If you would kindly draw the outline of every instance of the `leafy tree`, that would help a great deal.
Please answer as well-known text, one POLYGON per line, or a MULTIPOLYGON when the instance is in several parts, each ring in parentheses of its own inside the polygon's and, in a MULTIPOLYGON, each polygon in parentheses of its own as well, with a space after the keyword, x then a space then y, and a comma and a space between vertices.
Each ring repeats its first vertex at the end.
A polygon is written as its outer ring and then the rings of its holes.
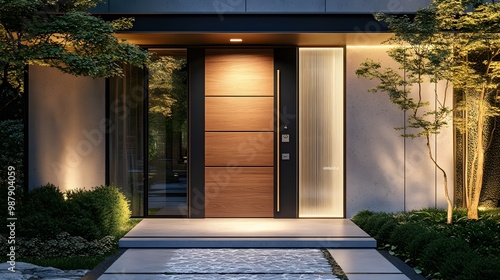
POLYGON ((482 186, 485 155, 491 136, 486 129, 493 118, 500 115, 499 104, 499 92, 500 64, 498 60, 500 52, 500 4, 494 3, 463 0, 434 0, 429 6, 418 11, 413 19, 408 17, 382 14, 377 15, 378 20, 386 22, 388 26, 395 34, 388 42, 397 46, 388 52, 389 56, 399 64, 399 69, 382 68, 381 64, 370 60, 364 62, 356 72, 358 76, 375 79, 381 82, 370 91, 375 92, 381 91, 388 93, 390 100, 401 109, 408 112, 407 125, 410 131, 402 136, 409 137, 425 137, 430 158, 443 175, 443 185, 448 205, 448 223, 452 223, 452 213, 453 205, 448 193, 447 175, 436 160, 430 147, 430 135, 439 133, 441 128, 448 125, 452 110, 446 106, 446 100, 450 98, 452 87, 460 103, 455 107, 456 123, 462 132, 474 132, 475 136, 469 138, 473 151, 473 158, 468 174, 466 190, 466 200, 469 219, 478 219, 478 208, 482 186), (423 83, 430 83, 437 85, 430 91, 424 91, 423 83), (437 105, 431 109, 427 100, 436 98, 437 105), (416 88, 416 94, 412 94, 412 88, 416 88))
POLYGON ((148 54, 137 46, 117 39, 112 34, 117 31, 131 28, 133 21, 129 17, 109 22, 85 12, 97 4, 100 0, 0 0, 0 107, 2 120, 9 117, 19 118, 21 114, 18 109, 10 110, 21 103, 21 95, 23 91, 23 86, 24 73, 27 65, 39 65, 55 67, 66 73, 79 76, 106 77, 122 74, 121 62, 140 66, 148 60, 148 54))

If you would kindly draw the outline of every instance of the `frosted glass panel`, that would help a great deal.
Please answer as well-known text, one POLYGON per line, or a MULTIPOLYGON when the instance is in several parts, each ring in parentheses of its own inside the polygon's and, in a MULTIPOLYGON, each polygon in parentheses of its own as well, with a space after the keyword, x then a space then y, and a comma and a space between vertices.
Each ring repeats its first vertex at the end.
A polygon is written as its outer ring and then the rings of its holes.
POLYGON ((343 48, 300 48, 299 53, 299 217, 344 217, 344 181, 344 105, 343 48))

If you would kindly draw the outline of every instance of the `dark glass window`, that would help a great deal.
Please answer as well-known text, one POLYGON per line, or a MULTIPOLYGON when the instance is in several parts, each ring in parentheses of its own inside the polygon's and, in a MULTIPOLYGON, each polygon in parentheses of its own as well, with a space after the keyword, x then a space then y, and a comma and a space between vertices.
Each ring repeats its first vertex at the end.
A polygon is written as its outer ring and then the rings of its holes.
POLYGON ((148 215, 169 216, 188 216, 187 197, 188 184, 187 180, 188 140, 188 94, 187 71, 187 49, 154 49, 152 62, 148 67, 148 167, 149 171, 148 184, 148 215))
POLYGON ((144 149, 145 142, 144 133, 144 112, 145 108, 144 77, 144 70, 140 68, 131 66, 124 66, 124 77, 118 77, 110 78, 109 85, 109 98, 110 106, 109 110, 108 137, 109 148, 108 152, 109 166, 109 183, 122 189, 129 200, 133 216, 143 216, 144 212, 144 164, 145 160, 144 149))

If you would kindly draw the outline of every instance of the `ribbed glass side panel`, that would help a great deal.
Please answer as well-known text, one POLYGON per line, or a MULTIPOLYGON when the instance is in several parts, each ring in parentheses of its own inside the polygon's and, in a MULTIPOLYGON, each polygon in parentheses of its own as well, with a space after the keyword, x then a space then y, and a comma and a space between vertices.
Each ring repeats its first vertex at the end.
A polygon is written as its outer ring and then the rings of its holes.
POLYGON ((300 48, 299 53, 299 217, 344 217, 344 212, 344 122, 344 89, 343 48, 300 48))

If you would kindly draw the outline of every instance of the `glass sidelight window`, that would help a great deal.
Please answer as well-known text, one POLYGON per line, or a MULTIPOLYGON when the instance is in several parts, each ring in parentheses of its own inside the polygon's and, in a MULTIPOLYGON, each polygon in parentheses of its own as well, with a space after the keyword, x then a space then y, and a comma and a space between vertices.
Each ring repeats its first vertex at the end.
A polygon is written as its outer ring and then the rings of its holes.
POLYGON ((344 85, 343 48, 299 48, 299 217, 344 217, 344 85))
POLYGON ((124 73, 123 77, 114 77, 109 79, 109 115, 108 138, 109 182, 122 190, 130 202, 131 211, 133 216, 143 216, 144 210, 144 162, 145 158, 144 151, 145 138, 143 133, 145 108, 144 73, 144 69, 128 65, 124 67, 124 73))
POLYGON ((152 62, 148 67, 148 141, 147 145, 148 161, 148 204, 148 215, 173 216, 188 216, 187 196, 188 124, 188 95, 187 72, 187 49, 152 49, 153 56, 152 62))
POLYGON ((187 216, 187 184, 188 128, 187 118, 188 112, 187 55, 186 49, 154 49, 151 63, 145 68, 124 66, 124 77, 114 77, 109 79, 109 114, 108 139, 109 183, 121 188, 129 200, 133 216, 157 215, 164 216, 187 216))

